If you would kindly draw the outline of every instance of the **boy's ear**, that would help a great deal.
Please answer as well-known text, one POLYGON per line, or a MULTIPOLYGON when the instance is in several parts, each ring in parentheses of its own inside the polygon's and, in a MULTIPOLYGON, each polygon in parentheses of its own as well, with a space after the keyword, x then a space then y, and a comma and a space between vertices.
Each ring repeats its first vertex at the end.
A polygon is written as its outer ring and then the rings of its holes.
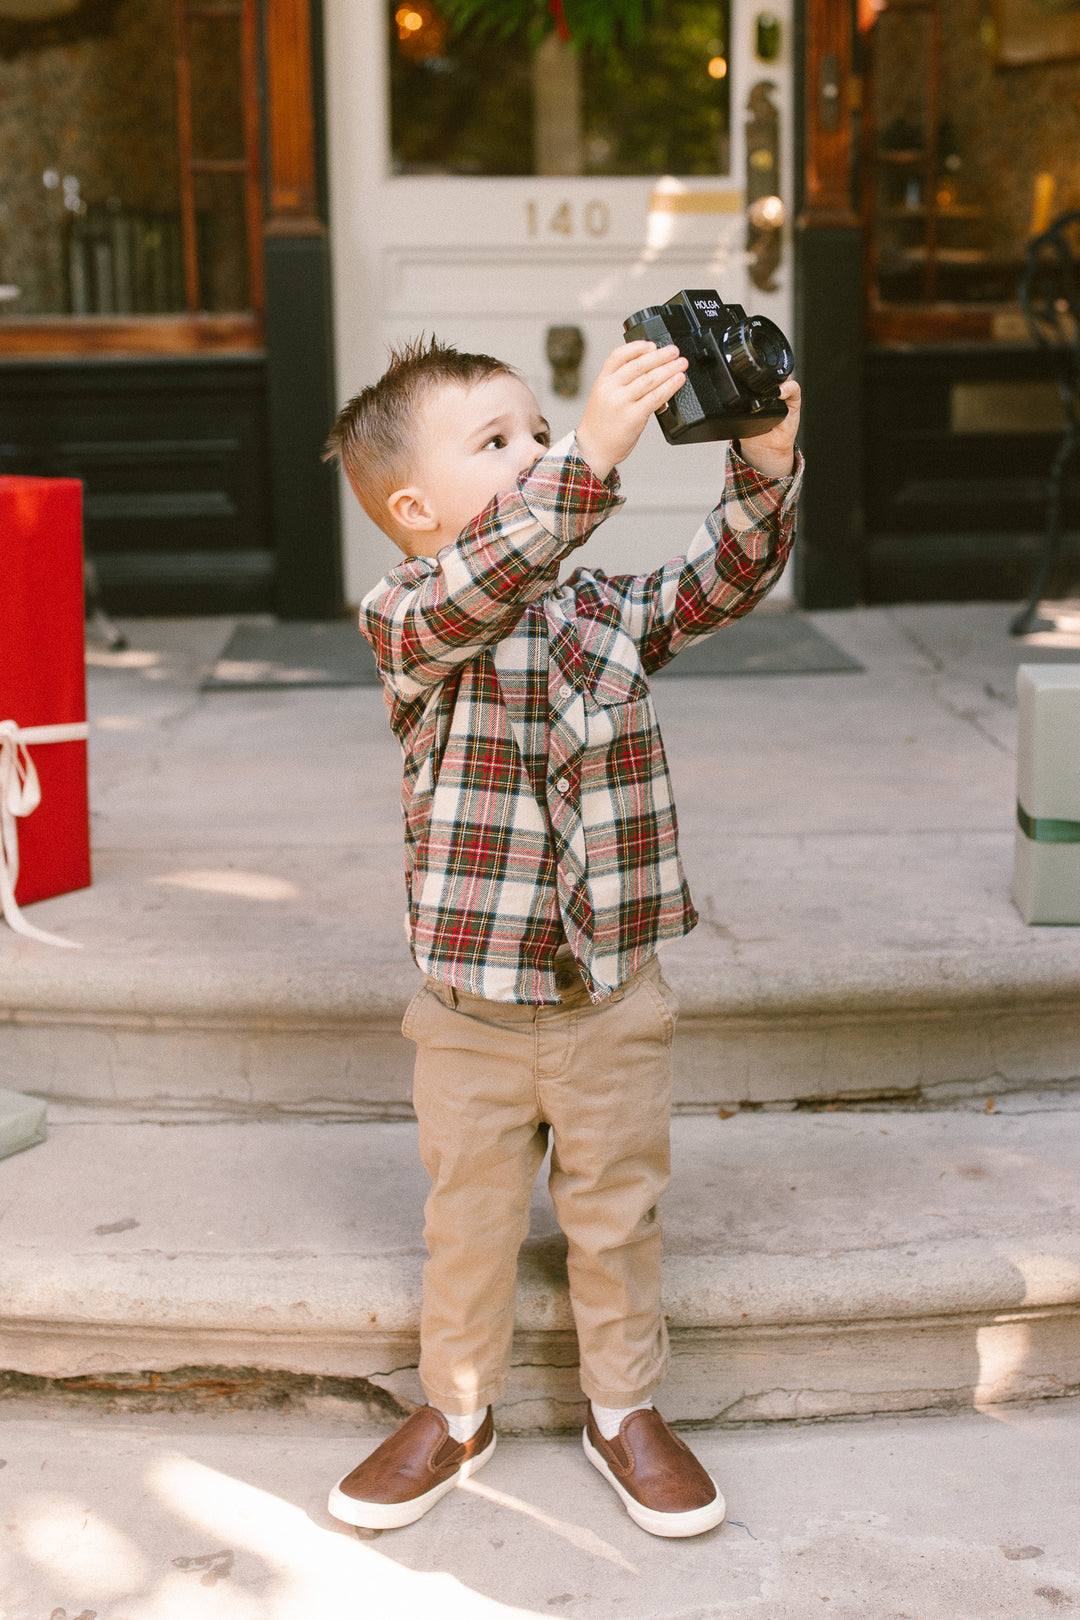
POLYGON ((414 485, 394 491, 387 499, 387 509, 393 521, 401 529, 411 533, 428 533, 438 528, 438 519, 423 491, 414 485))

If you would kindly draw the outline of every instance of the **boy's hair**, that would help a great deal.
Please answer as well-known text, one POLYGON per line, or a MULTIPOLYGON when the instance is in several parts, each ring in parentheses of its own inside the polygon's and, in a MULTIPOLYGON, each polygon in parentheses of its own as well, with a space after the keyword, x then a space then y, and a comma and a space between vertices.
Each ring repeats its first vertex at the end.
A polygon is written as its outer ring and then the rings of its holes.
POLYGON ((340 411, 326 443, 323 460, 340 457, 364 510, 383 531, 395 538, 394 526, 386 505, 389 495, 408 482, 416 409, 425 396, 435 388, 451 382, 467 388, 498 374, 518 376, 511 366, 485 354, 462 353, 432 337, 426 342, 423 335, 389 351, 390 363, 381 378, 346 403, 340 411))

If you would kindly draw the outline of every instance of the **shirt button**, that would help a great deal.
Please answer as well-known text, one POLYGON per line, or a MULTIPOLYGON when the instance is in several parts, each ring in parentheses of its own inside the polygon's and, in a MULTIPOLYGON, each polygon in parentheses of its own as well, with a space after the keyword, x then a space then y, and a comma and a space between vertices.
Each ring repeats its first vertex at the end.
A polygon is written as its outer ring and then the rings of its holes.
POLYGON ((572 695, 573 688, 571 686, 563 684, 559 689, 559 696, 565 699, 572 695))
POLYGON ((570 790, 570 783, 567 778, 563 777, 557 780, 556 787, 560 793, 565 794, 570 790))

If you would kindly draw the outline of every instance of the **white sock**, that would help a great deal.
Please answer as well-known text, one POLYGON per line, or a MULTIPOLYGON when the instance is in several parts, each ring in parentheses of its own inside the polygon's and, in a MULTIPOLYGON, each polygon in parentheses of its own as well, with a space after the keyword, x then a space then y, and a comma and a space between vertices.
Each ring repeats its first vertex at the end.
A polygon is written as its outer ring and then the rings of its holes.
POLYGON ((476 1412, 463 1416, 443 1413, 447 1423, 450 1435, 456 1442, 463 1443, 469 1440, 479 1431, 488 1410, 484 1408, 476 1412))
POLYGON ((616 1437, 624 1419, 634 1411, 651 1409, 654 1403, 650 1400, 625 1408, 610 1408, 598 1405, 595 1401, 590 1403, 594 1421, 602 1437, 608 1441, 616 1437))

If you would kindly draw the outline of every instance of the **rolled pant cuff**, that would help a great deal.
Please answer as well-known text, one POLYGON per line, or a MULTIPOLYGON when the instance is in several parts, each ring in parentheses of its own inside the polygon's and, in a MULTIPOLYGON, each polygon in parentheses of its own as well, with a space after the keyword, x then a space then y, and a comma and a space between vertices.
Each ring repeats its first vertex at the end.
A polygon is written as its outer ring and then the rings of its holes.
POLYGON ((639 1405, 651 1399, 663 1383, 667 1370, 666 1363, 651 1380, 635 1390, 618 1390, 596 1386, 582 1377, 581 1384, 583 1392, 588 1399, 598 1405, 618 1409, 624 1409, 639 1405))
POLYGON ((500 1399, 504 1392, 504 1386, 490 1386, 477 1392, 471 1396, 463 1396, 459 1394, 440 1394, 431 1390, 424 1386, 424 1392, 430 1405, 450 1416, 466 1417, 478 1411, 482 1411, 500 1399))

